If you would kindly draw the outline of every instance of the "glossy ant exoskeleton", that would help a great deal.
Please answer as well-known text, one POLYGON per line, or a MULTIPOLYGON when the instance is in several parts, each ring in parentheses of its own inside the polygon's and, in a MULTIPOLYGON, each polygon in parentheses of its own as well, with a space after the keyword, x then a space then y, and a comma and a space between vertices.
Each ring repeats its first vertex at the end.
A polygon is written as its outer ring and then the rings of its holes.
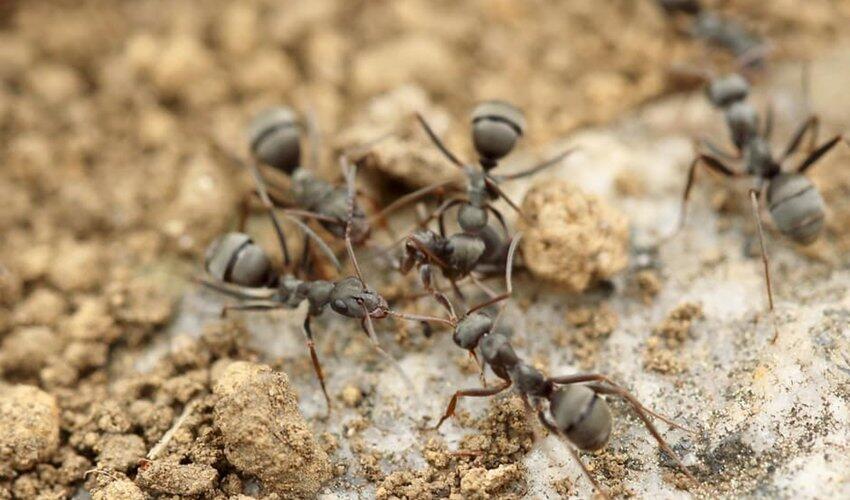
MULTIPOLYGON (((386 358, 400 371, 395 360, 380 347, 372 320, 392 316, 408 320, 446 322, 442 319, 408 314, 391 310, 383 297, 366 284, 354 254, 351 235, 355 193, 354 178, 357 167, 346 165, 343 157, 343 168, 346 173, 348 200, 348 216, 343 236, 348 254, 356 275, 333 281, 300 279, 285 270, 281 273, 275 270, 265 252, 245 233, 227 233, 213 242, 208 249, 205 258, 205 270, 213 279, 199 279, 200 284, 241 300, 239 304, 224 307, 222 313, 232 310, 267 310, 285 308, 294 308, 306 300, 310 306, 303 324, 303 329, 315 372, 330 410, 330 403, 321 366, 315 349, 311 327, 311 319, 324 311, 327 306, 339 315, 360 320, 361 326, 376 350, 386 358)), ((268 206, 268 212, 277 227, 279 227, 273 208, 268 206)), ((265 186, 259 179, 258 186, 260 196, 265 197, 265 186)), ((285 248, 286 242, 282 232, 278 232, 280 246, 285 248)))
POLYGON ((586 451, 600 450, 608 443, 612 429, 613 417, 606 401, 600 396, 609 395, 623 398, 632 408, 662 449, 675 461, 689 479, 696 481, 653 424, 650 417, 655 417, 674 427, 691 432, 674 422, 646 408, 627 390, 603 374, 580 374, 548 378, 539 370, 521 359, 512 347, 509 336, 496 330, 506 299, 511 298, 513 257, 521 235, 517 235, 511 242, 505 267, 506 292, 471 308, 459 320, 452 316, 454 344, 466 350, 477 360, 476 348, 481 356, 482 381, 484 366, 488 366, 501 381, 498 386, 462 389, 455 392, 435 428, 439 427, 455 413, 459 399, 466 397, 490 397, 514 387, 530 411, 534 412, 543 426, 553 433, 566 439, 568 449, 592 484, 604 496, 608 496, 582 462, 574 447, 586 451), (486 313, 483 309, 501 302, 497 314, 486 313))

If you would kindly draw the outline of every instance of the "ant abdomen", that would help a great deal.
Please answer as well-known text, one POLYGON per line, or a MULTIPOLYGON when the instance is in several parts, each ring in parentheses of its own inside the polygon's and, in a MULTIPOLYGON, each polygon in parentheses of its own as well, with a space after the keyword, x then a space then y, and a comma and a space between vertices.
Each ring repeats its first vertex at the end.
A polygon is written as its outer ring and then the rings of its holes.
POLYGON ((252 154, 261 162, 291 175, 300 165, 300 159, 301 147, 300 143, 301 133, 297 115, 291 108, 280 106, 266 109, 255 117, 249 124, 247 133, 252 154))
POLYGON ((780 232, 800 244, 807 245, 815 241, 821 233, 824 222, 824 200, 814 184, 805 175, 795 174, 781 174, 771 179, 767 192, 767 202, 772 218, 780 232))
POLYGON ((586 451, 593 451, 601 449, 608 441, 612 428, 612 417, 608 404, 591 389, 582 385, 567 385, 556 390, 550 400, 550 412, 558 429, 577 447, 586 451))
POLYGON ((244 233, 232 232, 225 234, 214 240, 206 250, 205 259, 205 268, 210 275, 221 281, 247 287, 260 287, 269 285, 274 275, 270 261, 263 249, 254 243, 252 239, 244 233))
POLYGON ((525 119, 522 111, 507 102, 494 100, 483 102, 477 105, 472 112, 472 137, 475 150, 488 166, 495 166, 495 162, 504 157, 511 152, 519 137, 523 135, 526 125, 525 119))

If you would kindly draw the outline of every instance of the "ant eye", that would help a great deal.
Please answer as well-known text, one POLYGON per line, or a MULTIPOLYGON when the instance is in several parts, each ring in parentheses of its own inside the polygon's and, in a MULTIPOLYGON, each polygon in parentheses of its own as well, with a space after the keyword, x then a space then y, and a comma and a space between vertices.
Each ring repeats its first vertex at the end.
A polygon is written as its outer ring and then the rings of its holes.
POLYGON ((337 299, 333 301, 332 306, 334 310, 338 312, 343 312, 348 310, 346 302, 342 299, 337 299))

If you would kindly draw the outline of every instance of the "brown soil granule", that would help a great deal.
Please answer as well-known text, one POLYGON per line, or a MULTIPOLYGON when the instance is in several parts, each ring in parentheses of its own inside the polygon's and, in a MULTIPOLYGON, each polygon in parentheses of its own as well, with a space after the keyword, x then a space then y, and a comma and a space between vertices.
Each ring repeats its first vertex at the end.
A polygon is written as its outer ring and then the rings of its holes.
POLYGON ((27 385, 10 385, 0 384, 0 477, 10 477, 14 471, 24 471, 50 459, 58 448, 60 418, 58 406, 54 397, 35 387, 27 385))
POLYGON ((616 328, 618 324, 618 317, 615 311, 604 302, 597 307, 583 306, 568 310, 565 316, 566 321, 576 330, 564 331, 555 338, 561 347, 571 347, 582 367, 589 368, 593 366, 602 343, 616 328))
POLYGON ((213 489, 218 479, 218 471, 211 466, 197 463, 191 464, 182 464, 157 460, 143 461, 136 478, 136 483, 147 491, 160 494, 194 496, 198 496, 210 493, 213 489))
POLYGON ((524 235, 521 245, 526 265, 534 275, 573 292, 582 292, 596 281, 610 278, 625 268, 628 261, 628 222, 626 217, 596 196, 586 194, 569 182, 548 180, 536 183, 526 194, 522 204, 522 210, 526 217, 521 225, 524 235))
POLYGON ((684 371, 687 363, 682 357, 680 352, 680 346, 689 338, 692 324, 704 316, 700 304, 685 302, 674 308, 660 324, 655 327, 651 335, 647 340, 644 352, 644 365, 647 369, 663 373, 680 373, 684 371))

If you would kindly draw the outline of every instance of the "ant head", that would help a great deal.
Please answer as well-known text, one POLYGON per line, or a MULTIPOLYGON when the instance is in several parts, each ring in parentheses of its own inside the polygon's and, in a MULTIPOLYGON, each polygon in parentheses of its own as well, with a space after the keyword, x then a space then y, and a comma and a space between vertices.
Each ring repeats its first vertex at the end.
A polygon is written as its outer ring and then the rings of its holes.
POLYGON ((473 312, 460 320, 454 330, 453 337, 455 344, 464 349, 474 349, 478 344, 480 339, 492 329, 493 325, 493 318, 486 314, 481 312, 473 312))
POLYGON ((494 167, 496 162, 511 152, 519 137, 523 135, 526 125, 525 119, 522 111, 507 102, 494 100, 482 102, 474 108, 471 118, 473 144, 485 167, 494 167))
POLYGON ((330 293, 329 301, 332 309, 337 313, 344 316, 354 318, 363 318, 368 313, 373 313, 381 310, 386 311, 388 307, 385 300, 375 291, 367 288, 359 278, 353 277, 348 277, 334 284, 333 289, 330 293))
POLYGON ((460 206, 458 217, 458 223, 463 231, 474 234, 479 232, 486 227, 488 220, 488 215, 486 209, 466 203, 465 203, 460 206))
POLYGON ((289 174, 300 166, 301 146, 300 142, 302 131, 297 115, 291 108, 282 106, 267 109, 258 114, 249 124, 247 132, 251 153, 261 162, 289 174))
POLYGON ((271 263, 263 250, 247 235, 243 233, 231 232, 223 235, 212 242, 207 249, 205 255, 205 268, 208 273, 218 280, 225 282, 247 287, 260 287, 267 286, 272 281, 273 273, 271 263))
POLYGON ((749 93, 750 85, 744 77, 736 73, 734 73, 726 76, 712 79, 706 89, 707 96, 712 104, 718 107, 723 108, 731 105, 736 102, 743 101, 749 93))
POLYGON ((579 448, 586 451, 594 451, 603 447, 607 442, 610 436, 612 427, 612 418, 608 404, 587 386, 571 384, 557 389, 550 398, 550 412, 558 429, 574 444, 579 448))

